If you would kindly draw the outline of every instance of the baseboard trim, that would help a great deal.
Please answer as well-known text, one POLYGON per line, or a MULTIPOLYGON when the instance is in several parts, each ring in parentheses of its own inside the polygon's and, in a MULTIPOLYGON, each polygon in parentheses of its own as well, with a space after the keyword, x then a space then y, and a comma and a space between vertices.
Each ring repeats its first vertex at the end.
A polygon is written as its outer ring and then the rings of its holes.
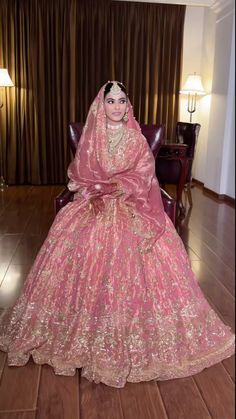
POLYGON ((227 195, 223 194, 219 194, 204 186, 204 183, 196 179, 192 179, 192 182, 196 184, 196 186, 202 188, 203 192, 204 193, 214 198, 219 202, 224 202, 235 208, 235 199, 227 195))
POLYGON ((197 184, 195 185, 203 188, 204 187, 204 183, 194 178, 192 180, 193 185, 194 184, 197 184))

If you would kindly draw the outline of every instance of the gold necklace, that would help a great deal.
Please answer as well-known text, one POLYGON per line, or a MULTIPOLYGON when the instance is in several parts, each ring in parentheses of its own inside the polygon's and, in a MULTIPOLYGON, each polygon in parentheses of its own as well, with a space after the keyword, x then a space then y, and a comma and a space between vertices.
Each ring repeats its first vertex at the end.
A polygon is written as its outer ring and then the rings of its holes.
POLYGON ((110 153, 111 153, 117 148, 123 137, 124 131, 123 125, 120 129, 112 130, 107 130, 108 142, 108 148, 110 153))

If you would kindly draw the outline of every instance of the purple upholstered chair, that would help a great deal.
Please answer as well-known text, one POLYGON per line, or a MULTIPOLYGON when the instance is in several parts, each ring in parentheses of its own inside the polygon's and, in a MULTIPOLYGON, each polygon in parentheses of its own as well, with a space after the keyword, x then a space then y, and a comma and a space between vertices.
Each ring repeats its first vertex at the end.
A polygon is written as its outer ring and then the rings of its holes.
MULTIPOLYGON (((145 136, 154 155, 156 157, 160 147, 163 142, 164 130, 165 129, 164 125, 142 125, 141 128, 143 135, 145 136)), ((69 125, 69 132, 68 139, 73 155, 75 155, 76 150, 83 128, 83 123, 71 122, 69 125)), ((165 211, 175 226, 176 218, 176 201, 165 191, 161 188, 161 195, 165 211)), ((74 193, 65 188, 55 199, 55 211, 56 213, 64 206, 69 202, 73 201, 74 193)))
POLYGON ((176 143, 183 143, 188 145, 187 153, 188 161, 188 170, 186 179, 185 188, 190 207, 193 205, 191 191, 192 175, 192 169, 193 161, 195 153, 197 140, 199 135, 199 133, 201 126, 199 123, 195 123, 177 122, 176 127, 176 143))
MULTIPOLYGON (((188 165, 187 173, 184 182, 183 186, 185 191, 186 192, 190 207, 192 206, 191 186, 192 176, 192 167, 196 145, 201 125, 197 123, 177 122, 176 127, 176 134, 174 139, 173 144, 183 144, 188 146, 187 149, 186 154, 188 165)), ((171 160, 167 154, 166 158, 160 153, 157 157, 156 174, 161 186, 164 188, 166 184, 180 185, 179 184, 181 176, 181 165, 178 159, 171 158, 171 160)), ((170 155, 172 155, 171 152, 172 145, 165 144, 165 151, 170 151, 170 155)))

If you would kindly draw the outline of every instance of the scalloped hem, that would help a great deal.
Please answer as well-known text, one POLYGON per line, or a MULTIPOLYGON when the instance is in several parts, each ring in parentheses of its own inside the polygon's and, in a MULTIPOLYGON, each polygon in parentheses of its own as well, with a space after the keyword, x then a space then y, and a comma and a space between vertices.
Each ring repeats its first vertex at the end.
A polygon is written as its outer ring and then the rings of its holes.
POLYGON ((86 365, 86 362, 80 361, 75 359, 70 361, 55 357, 52 359, 47 355, 40 354, 39 351, 35 350, 27 354, 18 354, 8 353, 8 365, 11 366, 19 366, 18 367, 26 365, 31 355, 35 364, 42 365, 46 364, 52 367, 56 375, 72 376, 76 374, 76 369, 82 369, 81 375, 91 382, 102 383, 108 386, 119 388, 123 388, 127 382, 136 383, 148 381, 162 381, 187 377, 199 373, 206 368, 210 367, 233 355, 235 353, 234 336, 224 347, 205 356, 189 362, 185 362, 180 365, 175 365, 171 366, 166 364, 158 365, 158 362, 140 372, 140 368, 125 367, 122 371, 122 377, 120 374, 121 370, 108 368, 107 370, 91 365, 86 365))

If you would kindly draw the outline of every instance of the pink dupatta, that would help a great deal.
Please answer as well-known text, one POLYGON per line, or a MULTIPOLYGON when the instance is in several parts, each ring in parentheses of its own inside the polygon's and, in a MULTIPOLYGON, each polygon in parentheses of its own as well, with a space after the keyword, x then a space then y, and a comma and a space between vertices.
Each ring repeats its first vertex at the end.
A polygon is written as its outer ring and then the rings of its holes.
POLYGON ((127 164, 122 169, 110 170, 105 157, 107 148, 106 123, 106 116, 104 108, 104 85, 100 90, 90 107, 86 121, 77 149, 75 157, 68 168, 68 176, 70 180, 68 184, 68 189, 75 192, 79 191, 82 192, 83 199, 88 199, 92 197, 97 184, 99 184, 100 190, 100 196, 112 194, 118 187, 114 184, 118 184, 123 193, 121 198, 129 210, 138 235, 142 236, 142 249, 147 251, 165 230, 165 216, 158 182, 155 175, 155 160, 146 140, 141 133, 140 127, 133 115, 132 107, 128 99, 128 111, 129 119, 127 123, 127 132, 135 143, 135 147, 129 157, 129 143, 127 143, 127 164))

